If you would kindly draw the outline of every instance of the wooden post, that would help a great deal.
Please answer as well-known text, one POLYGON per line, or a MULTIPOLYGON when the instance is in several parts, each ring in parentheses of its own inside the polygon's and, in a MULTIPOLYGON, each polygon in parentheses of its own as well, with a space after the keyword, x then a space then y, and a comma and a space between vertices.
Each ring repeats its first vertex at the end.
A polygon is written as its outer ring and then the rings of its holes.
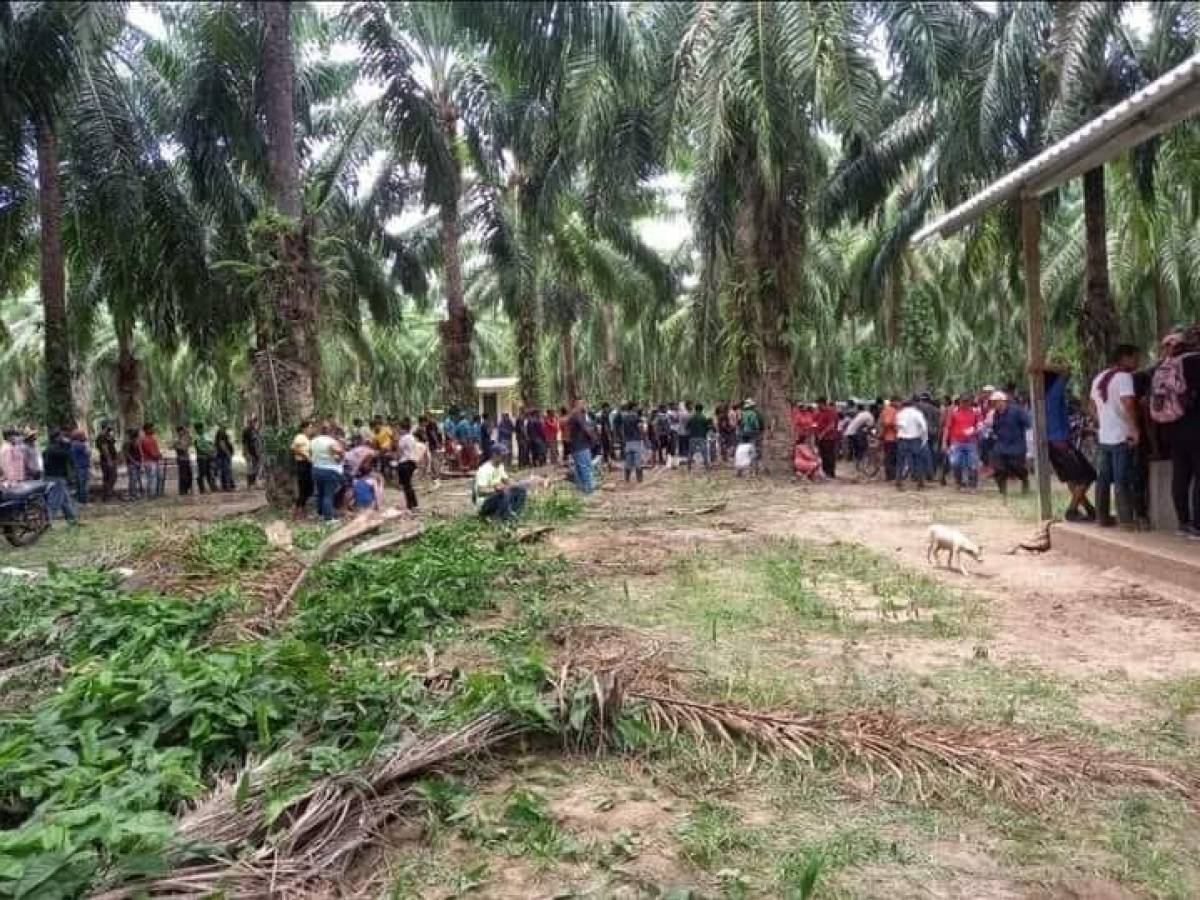
POLYGON ((1051 473, 1047 437, 1043 334, 1044 321, 1040 285, 1040 210, 1037 195, 1021 195, 1021 223, 1025 284, 1028 368, 1030 379, 1030 395, 1033 417, 1037 482, 1040 517, 1045 522, 1053 517, 1051 489, 1051 473))

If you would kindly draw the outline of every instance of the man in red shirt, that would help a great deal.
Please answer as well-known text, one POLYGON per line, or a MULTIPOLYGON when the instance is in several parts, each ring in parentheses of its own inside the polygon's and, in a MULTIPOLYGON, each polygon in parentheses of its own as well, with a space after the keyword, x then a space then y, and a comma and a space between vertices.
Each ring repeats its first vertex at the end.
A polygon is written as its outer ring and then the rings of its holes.
POLYGON ((817 409, 813 419, 813 428, 816 437, 818 452, 821 458, 822 469, 829 478, 835 478, 838 447, 840 440, 838 411, 835 406, 827 401, 824 396, 818 399, 817 409))
POLYGON ((145 423, 142 436, 139 440, 139 447, 142 458, 142 472, 147 495, 151 497, 162 497, 166 477, 162 467, 162 455, 157 439, 153 424, 145 423))
POLYGON ((948 453, 948 460, 958 488, 969 487, 973 490, 977 488, 979 468, 979 453, 978 434, 981 417, 972 404, 972 398, 966 394, 961 394, 956 407, 946 416, 943 431, 943 445, 948 453))

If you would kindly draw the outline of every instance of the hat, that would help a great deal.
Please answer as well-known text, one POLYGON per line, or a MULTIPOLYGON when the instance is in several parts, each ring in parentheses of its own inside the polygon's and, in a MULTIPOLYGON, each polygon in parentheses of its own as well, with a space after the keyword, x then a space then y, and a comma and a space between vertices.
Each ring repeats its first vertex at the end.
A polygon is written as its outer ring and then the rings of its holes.
POLYGON ((990 399, 992 401, 1008 401, 1008 395, 1001 391, 995 391, 991 394, 990 399))
POLYGON ((982 391, 988 393, 992 393, 996 391, 996 389, 993 385, 985 384, 982 389, 982 391))
POLYGON ((747 398, 744 402, 743 406, 748 407, 752 407, 756 405, 755 400, 751 398, 747 398))

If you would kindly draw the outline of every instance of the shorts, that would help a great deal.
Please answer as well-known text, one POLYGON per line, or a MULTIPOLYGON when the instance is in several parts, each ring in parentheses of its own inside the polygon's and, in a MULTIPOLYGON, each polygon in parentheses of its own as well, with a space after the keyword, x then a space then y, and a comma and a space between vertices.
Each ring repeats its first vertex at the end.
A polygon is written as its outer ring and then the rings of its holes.
POLYGON ((1071 444, 1064 442, 1049 442, 1049 459, 1054 472, 1063 483, 1074 485, 1092 485, 1096 480, 1097 474, 1094 467, 1084 454, 1071 444))
POLYGON ((994 467, 994 474, 996 478, 1013 478, 1024 480, 1028 478, 1028 471, 1024 454, 1010 454, 992 453, 992 460, 994 467))

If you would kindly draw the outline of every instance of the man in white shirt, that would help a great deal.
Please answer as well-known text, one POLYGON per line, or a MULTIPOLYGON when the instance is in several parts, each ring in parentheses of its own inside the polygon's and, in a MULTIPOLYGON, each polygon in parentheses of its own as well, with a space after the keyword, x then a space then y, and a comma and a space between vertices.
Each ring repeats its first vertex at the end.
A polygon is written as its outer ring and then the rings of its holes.
POLYGON ((855 461, 861 459, 866 448, 867 433, 874 424, 874 418, 864 404, 857 404, 857 412, 850 420, 845 429, 844 434, 848 440, 851 459, 855 461))
POLYGON ((506 521, 516 518, 520 513, 526 501, 527 491, 523 485, 511 483, 503 463, 504 449, 500 444, 493 444, 489 459, 478 468, 475 478, 475 501, 481 518, 496 518, 506 521))
POLYGON ((1112 528, 1119 521, 1122 527, 1132 528, 1134 519, 1133 489, 1134 467, 1134 450, 1140 438, 1138 423, 1138 407, 1132 374, 1137 369, 1139 350, 1132 345, 1122 344, 1113 352, 1111 365, 1094 379, 1090 393, 1091 408, 1098 423, 1096 502, 1099 525, 1112 528), (1114 489, 1116 497, 1117 521, 1110 514, 1110 486, 1114 489))
POLYGON ((897 440, 897 465, 896 486, 898 490, 903 490, 906 478, 911 475, 916 482, 918 489, 923 490, 926 475, 925 468, 926 453, 925 448, 928 441, 928 426, 924 415, 912 399, 904 401, 896 417, 897 440))

